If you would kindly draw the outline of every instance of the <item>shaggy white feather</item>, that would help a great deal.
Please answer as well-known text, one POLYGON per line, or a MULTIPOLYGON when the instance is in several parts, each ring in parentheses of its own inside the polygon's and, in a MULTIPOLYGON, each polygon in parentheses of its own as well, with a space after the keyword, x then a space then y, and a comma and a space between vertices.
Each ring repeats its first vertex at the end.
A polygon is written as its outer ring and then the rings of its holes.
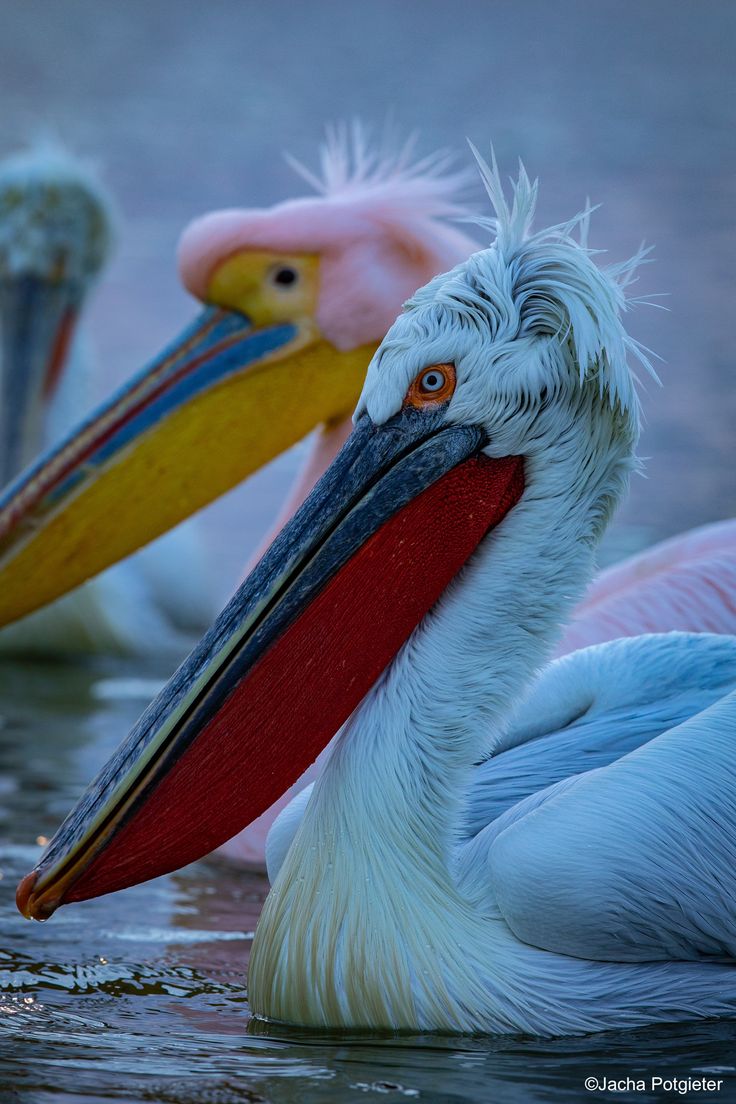
POLYGON ((572 368, 582 382, 596 380, 600 397, 606 396, 611 406, 638 417, 635 377, 627 361, 630 355, 657 381, 657 377, 645 348, 626 333, 621 317, 628 307, 625 290, 643 256, 641 251, 628 261, 607 270, 598 269, 586 244, 590 207, 566 223, 531 233, 538 189, 521 165, 511 207, 506 201, 495 160, 491 167, 480 160, 483 180, 495 211, 495 218, 476 220, 496 232, 495 243, 422 287, 406 304, 407 312, 391 330, 371 363, 357 415, 367 409, 377 421, 385 420, 401 388, 401 397, 421 364, 443 359, 439 352, 455 353, 459 382, 466 382, 451 404, 465 414, 478 397, 476 388, 492 385, 495 399, 501 388, 505 399, 532 403, 542 389, 546 395, 567 383, 572 368), (383 359, 389 358, 395 385, 387 387, 383 359), (574 227, 581 227, 582 240, 572 238, 574 227), (466 379, 476 382, 470 391, 466 379))

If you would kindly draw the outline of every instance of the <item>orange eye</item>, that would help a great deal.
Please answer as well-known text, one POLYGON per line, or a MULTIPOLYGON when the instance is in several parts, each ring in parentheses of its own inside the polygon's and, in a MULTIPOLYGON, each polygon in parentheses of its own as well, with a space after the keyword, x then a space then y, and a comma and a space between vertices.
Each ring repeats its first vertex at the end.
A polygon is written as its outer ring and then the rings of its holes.
POLYGON ((429 405, 435 405, 447 402, 453 395, 456 384, 456 375, 455 366, 451 363, 443 363, 430 366, 422 370, 413 381, 407 392, 404 405, 419 408, 429 405))

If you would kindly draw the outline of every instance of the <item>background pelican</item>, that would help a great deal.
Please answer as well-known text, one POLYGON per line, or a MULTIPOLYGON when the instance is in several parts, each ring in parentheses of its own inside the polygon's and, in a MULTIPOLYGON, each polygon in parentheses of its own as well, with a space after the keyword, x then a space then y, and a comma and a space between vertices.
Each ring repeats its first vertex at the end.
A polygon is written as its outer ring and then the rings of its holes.
POLYGON ((319 1026, 567 1034, 736 1012, 733 876, 736 697, 732 688, 736 640, 703 636, 642 638, 567 657, 541 677, 527 714, 522 702, 593 569, 595 547, 628 483, 638 431, 638 407, 627 356, 649 362, 622 327, 623 290, 570 235, 576 221, 531 234, 536 191, 522 170, 509 207, 496 168, 481 167, 496 212, 494 245, 418 291, 389 332, 369 370, 355 431, 313 493, 58 832, 38 866, 19 886, 19 906, 28 915, 43 919, 66 900, 81 900, 151 877, 201 855, 262 809, 344 723, 260 918, 251 958, 248 995, 254 1012, 272 1019, 319 1026), (494 790, 471 844, 458 846, 480 759, 542 737, 549 723, 563 729, 608 705, 613 763, 592 770, 579 743, 559 780, 541 768, 527 797, 513 788, 510 802, 494 790), (638 717, 649 700, 649 742, 629 752, 616 693, 605 678, 598 693, 585 673, 616 652, 632 665, 629 706, 638 717), (704 678, 689 702, 678 691, 691 664, 703 664, 704 678), (664 677, 655 683, 638 678, 645 663, 664 677), (556 716, 537 716, 541 702, 556 716))
MULTIPOLYGON (((109 256, 114 232, 110 203, 91 169, 56 147, 41 146, 0 163, 0 483, 8 483, 43 450, 67 433, 98 400, 105 389, 104 373, 91 371, 92 356, 75 324, 109 256)), ((121 567, 100 577, 69 596, 5 629, 0 635, 0 654, 74 654, 93 652, 132 653, 185 648, 185 641, 204 627, 214 612, 206 587, 207 571, 192 531, 172 535, 121 567), (181 571, 195 578, 183 602, 179 584, 181 571)))
POLYGON ((360 127, 331 134, 323 150, 323 180, 301 169, 317 185, 320 194, 263 209, 216 212, 195 221, 184 234, 179 252, 185 285, 205 298, 207 309, 163 354, 29 469, 4 498, 0 531, 3 554, 2 622, 12 620, 57 596, 168 529, 319 426, 314 453, 294 492, 299 499, 344 441, 368 361, 403 300, 432 275, 466 257, 476 243, 445 220, 468 214, 458 197, 468 175, 451 172, 445 154, 413 161, 411 142, 396 150, 368 149, 360 127), (111 508, 118 525, 107 525, 111 508))

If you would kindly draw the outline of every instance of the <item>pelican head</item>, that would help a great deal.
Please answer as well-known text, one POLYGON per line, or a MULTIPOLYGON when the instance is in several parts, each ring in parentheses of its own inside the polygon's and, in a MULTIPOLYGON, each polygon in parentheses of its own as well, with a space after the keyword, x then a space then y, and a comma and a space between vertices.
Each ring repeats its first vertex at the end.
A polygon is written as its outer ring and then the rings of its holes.
POLYGON ((89 168, 56 147, 39 147, 0 163, 0 431, 0 485, 4 485, 42 450, 48 409, 61 383, 77 315, 109 253, 112 235, 109 201, 89 168))
POLYGON ((349 419, 362 386, 368 362, 403 301, 428 278, 469 254, 475 243, 442 220, 463 210, 455 197, 466 177, 448 170, 446 156, 412 163, 408 148, 394 155, 371 154, 359 130, 333 134, 323 151, 323 179, 309 177, 319 194, 260 209, 219 211, 196 220, 182 235, 178 259, 185 286, 205 305, 202 313, 167 349, 64 442, 39 460, 0 502, 0 624, 17 618, 67 591, 181 521, 315 429, 349 419))
POLYGON ((522 169, 511 206, 505 202, 495 165, 481 167, 495 210, 495 242, 417 292, 394 323, 369 366, 352 434, 339 456, 229 604, 59 830, 37 868, 21 885, 19 903, 26 915, 43 918, 61 903, 99 895, 181 866, 218 846, 259 815, 298 777, 349 717, 343 736, 347 741, 368 710, 375 721, 369 775, 400 746, 385 745, 400 713, 406 741, 415 730, 428 737, 415 754, 424 765, 440 756, 472 764, 484 750, 477 737, 545 657, 566 611, 585 585, 598 539, 628 482, 638 433, 638 408, 627 357, 647 358, 622 328, 627 267, 611 274, 598 270, 585 243, 587 213, 565 225, 531 233, 536 190, 522 169), (492 680, 483 659, 491 648, 496 661, 492 680))

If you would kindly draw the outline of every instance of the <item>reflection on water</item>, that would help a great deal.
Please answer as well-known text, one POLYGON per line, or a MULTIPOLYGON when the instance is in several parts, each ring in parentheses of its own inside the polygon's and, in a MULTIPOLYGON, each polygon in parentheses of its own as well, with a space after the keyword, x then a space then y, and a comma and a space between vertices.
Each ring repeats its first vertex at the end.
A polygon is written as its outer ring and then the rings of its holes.
MULTIPOLYGON (((90 668, 6 666, 0 670, 0 760, 7 769, 0 793, 0 838, 7 841, 0 846, 0 1100, 45 1103, 60 1099, 87 1104, 104 1100, 220 1104, 266 1101, 311 1102, 383 1100, 392 1101, 567 1101, 585 1097, 585 1077, 713 1074, 724 1078, 724 1088, 716 1097, 698 1094, 697 1100, 736 1100, 736 1024, 720 1022, 593 1038, 544 1042, 513 1039, 324 1035, 251 1023, 243 981, 253 931, 267 888, 264 879, 210 859, 182 872, 110 897, 61 910, 48 925, 28 924, 15 913, 14 884, 40 853, 35 837, 50 834, 81 788, 138 715, 152 682, 166 674, 107 661, 90 668)), ((635 1100, 655 1100, 655 1094, 637 1094, 635 1100)))

